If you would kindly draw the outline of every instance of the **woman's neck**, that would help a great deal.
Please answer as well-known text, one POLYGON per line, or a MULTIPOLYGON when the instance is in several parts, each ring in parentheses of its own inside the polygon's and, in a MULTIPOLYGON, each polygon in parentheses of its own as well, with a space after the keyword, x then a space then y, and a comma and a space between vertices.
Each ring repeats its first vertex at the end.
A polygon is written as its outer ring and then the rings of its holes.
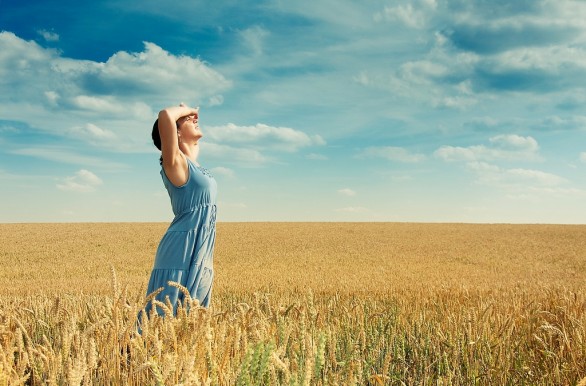
POLYGON ((179 145, 180 149, 184 155, 192 161, 197 164, 197 160, 199 153, 199 146, 197 142, 190 144, 184 142, 179 145))

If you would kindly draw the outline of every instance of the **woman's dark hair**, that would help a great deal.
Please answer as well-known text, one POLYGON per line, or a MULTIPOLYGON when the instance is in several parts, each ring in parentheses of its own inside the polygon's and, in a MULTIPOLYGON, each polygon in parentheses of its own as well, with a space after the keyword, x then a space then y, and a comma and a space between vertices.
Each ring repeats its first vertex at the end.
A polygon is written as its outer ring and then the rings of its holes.
MULTIPOLYGON (((155 146, 161 151, 161 139, 159 131, 158 123, 158 119, 154 122, 152 130, 152 139, 155 146)), ((162 165, 163 160, 161 155, 159 160, 161 165, 162 165)))
MULTIPOLYGON (((161 151, 162 151, 161 144, 161 139, 158 124, 158 119, 154 122, 152 130, 152 139, 155 146, 161 151)), ((162 154, 160 157, 160 164, 162 165, 163 161, 162 154)), ((177 121, 176 124, 177 128, 179 128, 179 124, 177 121)))

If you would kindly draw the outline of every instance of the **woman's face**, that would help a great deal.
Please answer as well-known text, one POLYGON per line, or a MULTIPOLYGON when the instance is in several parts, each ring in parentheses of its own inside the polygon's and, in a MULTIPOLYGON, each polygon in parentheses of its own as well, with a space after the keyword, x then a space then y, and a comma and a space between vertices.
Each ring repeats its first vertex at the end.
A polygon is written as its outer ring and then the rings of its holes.
POLYGON ((178 121, 178 128, 182 135, 183 136, 191 136, 199 138, 203 136, 203 135, 199 126, 198 119, 199 118, 197 114, 183 117, 178 121))

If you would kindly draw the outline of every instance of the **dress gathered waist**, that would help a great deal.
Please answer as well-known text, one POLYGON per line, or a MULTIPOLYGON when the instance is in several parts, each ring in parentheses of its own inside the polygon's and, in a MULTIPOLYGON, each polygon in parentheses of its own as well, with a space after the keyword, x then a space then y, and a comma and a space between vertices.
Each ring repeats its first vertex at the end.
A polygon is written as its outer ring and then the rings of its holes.
POLYGON ((203 229, 208 230, 215 227, 217 208, 216 204, 210 204, 203 204, 197 205, 183 211, 175 216, 168 229, 168 231, 191 231, 198 228, 203 227, 203 229))
POLYGON ((203 203, 191 207, 175 215, 175 217, 178 217, 188 213, 194 212, 198 210, 203 207, 215 207, 218 205, 211 203, 203 203))

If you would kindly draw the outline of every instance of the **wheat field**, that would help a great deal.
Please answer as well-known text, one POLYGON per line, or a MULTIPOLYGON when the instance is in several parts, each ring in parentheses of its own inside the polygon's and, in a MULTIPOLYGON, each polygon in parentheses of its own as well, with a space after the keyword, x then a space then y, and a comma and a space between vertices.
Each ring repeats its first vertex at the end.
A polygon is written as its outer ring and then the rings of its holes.
MULTIPOLYGON (((0 224, 0 385, 478 385, 586 385, 586 226, 554 225, 363 223, 219 223, 215 257, 215 282, 211 308, 204 310, 188 299, 173 316, 147 318, 141 334, 137 334, 135 322, 145 304, 145 290, 158 241, 166 229, 166 224, 154 223, 109 224, 0 224)), ((158 307, 169 310, 163 302, 158 307)))

